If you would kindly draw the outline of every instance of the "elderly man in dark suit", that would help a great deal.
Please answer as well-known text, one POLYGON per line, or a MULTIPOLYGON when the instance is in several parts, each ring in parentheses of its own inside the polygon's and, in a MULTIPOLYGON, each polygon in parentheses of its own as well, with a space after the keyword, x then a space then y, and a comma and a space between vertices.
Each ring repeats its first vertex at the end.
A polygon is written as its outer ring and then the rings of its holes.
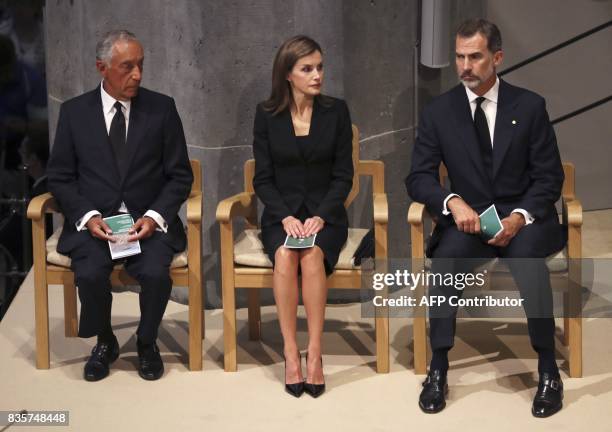
POLYGON ((140 302, 141 318, 137 331, 139 374, 143 379, 154 380, 163 376, 163 364, 156 342, 158 329, 168 301, 172 285, 168 270, 174 254, 184 249, 186 241, 182 223, 178 215, 179 208, 189 194, 192 178, 183 129, 173 98, 140 87, 144 56, 142 46, 133 34, 124 30, 108 32, 96 47, 96 66, 102 78, 101 84, 94 90, 74 98, 62 104, 53 148, 48 167, 48 185, 66 218, 58 246, 59 252, 70 256, 81 303, 79 337, 97 336, 97 342, 84 368, 84 378, 89 381, 96 381, 108 376, 110 364, 119 356, 119 347, 111 327, 111 288, 109 277, 115 263, 110 256, 108 242, 117 240, 103 218, 114 215, 129 213, 135 221, 129 240, 140 241, 142 253, 126 258, 125 268, 141 285, 140 302))
MULTIPOLYGON (((489 259, 495 257, 507 258, 513 276, 526 303, 537 303, 535 309, 526 307, 531 344, 538 354, 539 385, 532 406, 532 414, 537 417, 548 417, 562 408, 563 388, 555 358, 554 323, 549 275, 543 258, 563 247, 565 240, 554 205, 559 198, 564 177, 555 135, 547 114, 544 99, 533 92, 513 86, 497 77, 496 70, 503 58, 500 32, 496 25, 482 19, 471 19, 461 24, 456 36, 456 67, 461 84, 433 100, 423 111, 420 121, 418 139, 414 148, 411 171, 406 180, 407 191, 413 199, 424 203, 437 224, 428 246, 427 255, 438 260, 437 269, 449 268, 445 260, 463 258, 489 259), (479 215, 492 204, 496 205, 504 230, 489 241, 481 241, 479 215), (448 168, 451 191, 439 184, 438 168, 442 161, 448 168), (526 258, 517 263, 515 258, 526 258)), ((453 347, 455 329, 456 309, 447 306, 430 311, 430 341, 433 353, 430 369, 419 399, 420 408, 429 414, 444 409, 447 390, 448 351, 453 347)), ((462 294, 460 290, 435 286, 433 291, 446 296, 462 294)), ((455 262, 452 272, 468 264, 455 262)))

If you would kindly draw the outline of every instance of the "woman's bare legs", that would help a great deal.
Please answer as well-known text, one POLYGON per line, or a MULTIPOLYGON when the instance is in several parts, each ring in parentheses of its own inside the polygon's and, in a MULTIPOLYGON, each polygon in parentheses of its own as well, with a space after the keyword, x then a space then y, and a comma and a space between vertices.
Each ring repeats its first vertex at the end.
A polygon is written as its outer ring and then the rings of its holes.
POLYGON ((322 350, 321 347, 321 342, 325 317, 325 310, 327 298, 327 291, 326 276, 324 264, 324 256, 322 250, 317 246, 300 251, 299 261, 301 267, 302 283, 302 295, 303 301, 306 311, 309 337, 308 348, 307 375, 306 382, 313 384, 323 384, 324 380, 321 359, 322 350))
POLYGON ((286 361, 285 380, 285 384, 291 384, 302 382, 303 379, 296 338, 298 295, 298 274, 299 252, 280 246, 275 253, 275 266, 273 274, 273 289, 277 310, 279 322, 284 343, 284 354, 286 361))

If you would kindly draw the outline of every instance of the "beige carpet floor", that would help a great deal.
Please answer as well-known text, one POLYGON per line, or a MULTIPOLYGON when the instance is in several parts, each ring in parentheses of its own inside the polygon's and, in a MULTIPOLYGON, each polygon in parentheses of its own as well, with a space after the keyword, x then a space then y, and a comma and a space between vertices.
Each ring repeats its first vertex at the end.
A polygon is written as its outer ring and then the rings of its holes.
MULTIPOLYGON (((398 318, 390 322, 391 370, 390 374, 376 374, 375 369, 373 320, 361 317, 360 305, 329 306, 324 339, 324 361, 328 391, 316 401, 306 395, 296 400, 283 392, 283 369, 280 335, 273 306, 262 308, 263 341, 248 341, 245 310, 238 310, 238 373, 223 372, 222 314, 220 310, 207 311, 204 368, 203 372, 191 372, 186 368, 187 308, 174 302, 169 305, 160 333, 160 346, 166 367, 166 375, 157 382, 145 382, 137 376, 134 332, 137 325, 138 298, 134 293, 114 295, 113 324, 121 345, 121 358, 113 365, 110 377, 96 384, 82 380, 82 368, 94 341, 63 337, 62 296, 61 286, 52 286, 49 295, 51 352, 51 370, 36 370, 34 365, 33 282, 30 274, 0 326, 0 410, 66 410, 70 412, 70 427, 0 427, 0 431, 54 430, 93 431, 420 431, 492 431, 612 431, 612 318, 590 318, 584 320, 584 378, 568 379, 566 362, 560 360, 565 387, 564 410, 549 419, 534 419, 529 412, 537 381, 537 360, 529 344, 525 322, 521 320, 461 320, 458 326, 456 347, 451 351, 450 394, 447 408, 438 415, 425 415, 416 406, 422 378, 412 372, 411 320, 398 318)), ((597 232, 585 229, 585 256, 604 256, 612 251, 612 211, 585 213, 585 227, 597 227, 597 232)), ((299 336, 302 347, 306 346, 306 327, 303 308, 299 308, 299 336)), ((559 343, 559 359, 567 354, 559 343)))

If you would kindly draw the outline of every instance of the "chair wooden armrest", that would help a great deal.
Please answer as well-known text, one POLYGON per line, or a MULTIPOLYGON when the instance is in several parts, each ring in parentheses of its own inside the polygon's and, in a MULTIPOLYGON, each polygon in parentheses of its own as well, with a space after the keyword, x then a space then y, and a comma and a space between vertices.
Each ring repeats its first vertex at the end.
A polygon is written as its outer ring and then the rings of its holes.
POLYGON ((45 213, 59 212, 56 200, 51 193, 44 193, 33 198, 30 202, 27 211, 27 217, 34 221, 42 219, 45 213))
MULTIPOLYGON (((388 203, 386 194, 383 191, 378 193, 373 193, 374 232, 375 244, 375 256, 377 260, 386 259, 388 252, 388 242, 387 238, 388 234, 388 203)), ((385 308, 385 316, 389 315, 385 308)))
POLYGON ((373 193, 373 204, 374 218, 374 222, 380 224, 388 224, 388 204, 387 195, 384 193, 373 193))
POLYGON ((199 224, 202 220, 202 192, 195 192, 197 193, 192 193, 186 202, 186 213, 187 217, 188 225, 192 223, 199 224))
POLYGON ((583 221, 582 206, 579 200, 575 198, 571 199, 572 200, 563 199, 563 223, 569 226, 580 227, 583 221))
POLYGON ((217 207, 216 218, 219 223, 228 223, 236 216, 242 216, 250 220, 251 224, 256 218, 256 205, 257 201, 254 193, 243 192, 220 201, 217 207))
POLYGON ((562 204, 563 206, 563 212, 562 214, 563 222, 567 227, 568 232, 567 239, 567 250, 568 258, 573 259, 578 259, 582 258, 582 252, 581 229, 583 221, 582 205, 578 199, 574 199, 570 201, 564 199, 562 204))
POLYGON ((424 204, 417 202, 412 202, 407 213, 407 220, 410 226, 411 240, 411 255, 413 259, 420 259, 424 258, 425 242, 425 238, 424 229, 425 221, 429 216, 424 204))
POLYGON ((407 215, 407 220, 410 225, 413 226, 423 225, 428 214, 425 209, 425 205, 416 201, 410 204, 407 215))

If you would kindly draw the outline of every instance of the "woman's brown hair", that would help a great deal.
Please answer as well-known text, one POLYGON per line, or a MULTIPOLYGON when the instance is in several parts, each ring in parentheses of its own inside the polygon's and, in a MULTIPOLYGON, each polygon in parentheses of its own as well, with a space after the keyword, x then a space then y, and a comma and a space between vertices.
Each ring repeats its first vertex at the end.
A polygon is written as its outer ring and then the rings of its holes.
MULTIPOLYGON (((287 74, 292 70, 294 66, 300 58, 307 56, 317 51, 323 53, 319 44, 309 37, 302 35, 297 35, 285 41, 280 47, 276 54, 273 66, 272 79, 272 88, 270 96, 263 104, 263 108, 267 111, 271 111, 275 115, 289 108, 293 102, 290 84, 287 80, 287 74)), ((328 98, 320 94, 316 99, 325 106, 329 104, 328 98)))

